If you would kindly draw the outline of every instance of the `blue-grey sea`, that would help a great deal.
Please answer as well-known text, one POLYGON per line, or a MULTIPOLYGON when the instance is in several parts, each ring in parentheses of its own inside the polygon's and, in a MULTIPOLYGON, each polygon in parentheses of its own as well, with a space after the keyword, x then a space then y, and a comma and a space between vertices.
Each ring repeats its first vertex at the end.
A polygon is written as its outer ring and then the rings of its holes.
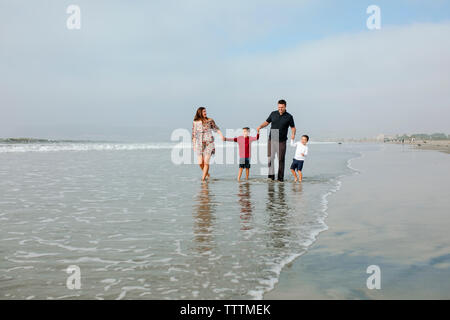
MULTIPOLYGON (((276 284, 284 267, 303 254, 314 241, 320 232, 326 230, 327 196, 339 190, 341 177, 355 173, 348 165, 350 159, 359 156, 353 147, 332 143, 311 143, 304 167, 304 182, 294 184, 288 169, 295 149, 288 147, 284 182, 271 182, 264 177, 264 161, 252 164, 249 181, 236 182, 237 164, 211 164, 211 181, 202 183, 200 170, 196 164, 173 163, 174 143, 159 143, 54 142, 50 143, 0 143, 0 299, 259 299, 276 284), (71 289, 67 284, 69 266, 77 266, 80 271, 81 289, 71 289)), ((187 148, 175 152, 192 152, 187 148)), ((262 143, 254 147, 266 148, 262 143)))

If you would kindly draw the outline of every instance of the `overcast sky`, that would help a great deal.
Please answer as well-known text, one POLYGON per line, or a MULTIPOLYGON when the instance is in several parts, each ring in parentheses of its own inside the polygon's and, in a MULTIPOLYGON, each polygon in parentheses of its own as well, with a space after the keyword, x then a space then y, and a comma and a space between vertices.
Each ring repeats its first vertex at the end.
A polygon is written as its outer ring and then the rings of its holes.
POLYGON ((276 106, 276 101, 282 97, 288 101, 287 110, 294 115, 298 131, 317 138, 338 137, 370 137, 381 133, 450 132, 450 1, 437 0, 339 1, 317 0, 265 1, 219 1, 203 0, 175 1, 41 1, 0 0, 0 137, 25 137, 128 140, 169 140, 171 131, 177 128, 190 128, 196 107, 204 106, 222 129, 249 126, 255 129, 276 106), (71 3, 81 7, 81 30, 68 30, 66 9, 71 3), (381 8, 381 30, 368 30, 366 8, 374 3, 381 8))

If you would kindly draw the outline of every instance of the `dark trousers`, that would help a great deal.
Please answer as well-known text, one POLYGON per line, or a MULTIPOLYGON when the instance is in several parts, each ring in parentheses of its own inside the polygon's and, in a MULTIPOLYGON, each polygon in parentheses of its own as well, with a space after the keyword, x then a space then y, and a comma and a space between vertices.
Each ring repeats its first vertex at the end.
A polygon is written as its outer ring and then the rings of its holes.
POLYGON ((278 180, 283 180, 284 178, 285 161, 286 147, 286 141, 281 141, 269 139, 268 142, 268 158, 269 158, 268 162, 269 170, 268 177, 275 180, 274 166, 274 162, 275 156, 277 153, 279 162, 278 175, 278 180))

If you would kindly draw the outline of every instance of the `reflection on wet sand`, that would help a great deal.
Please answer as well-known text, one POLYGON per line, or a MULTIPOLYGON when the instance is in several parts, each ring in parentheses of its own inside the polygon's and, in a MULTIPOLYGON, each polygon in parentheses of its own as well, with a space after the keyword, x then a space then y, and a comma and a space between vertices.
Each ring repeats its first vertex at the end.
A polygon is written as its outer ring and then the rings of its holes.
POLYGON ((294 193, 297 197, 301 195, 303 191, 303 187, 302 183, 293 183, 292 188, 292 189, 294 193))
POLYGON ((194 215, 194 238, 196 245, 196 250, 201 253, 206 252, 211 250, 214 244, 212 233, 213 233, 214 222, 215 204, 211 202, 212 198, 210 191, 208 182, 207 182, 202 183, 199 191, 195 199, 193 217, 194 215))
POLYGON ((241 225, 241 230, 251 230, 252 228, 251 224, 252 214, 253 209, 252 206, 250 188, 250 183, 248 182, 244 182, 239 184, 239 191, 238 195, 239 199, 238 201, 240 206, 240 210, 241 214, 240 215, 242 226, 241 225))
POLYGON ((289 207, 286 201, 285 190, 285 183, 269 182, 268 186, 266 208, 268 215, 268 223, 270 230, 270 235, 269 246, 279 248, 284 247, 287 240, 291 234, 288 228, 288 219, 289 207))

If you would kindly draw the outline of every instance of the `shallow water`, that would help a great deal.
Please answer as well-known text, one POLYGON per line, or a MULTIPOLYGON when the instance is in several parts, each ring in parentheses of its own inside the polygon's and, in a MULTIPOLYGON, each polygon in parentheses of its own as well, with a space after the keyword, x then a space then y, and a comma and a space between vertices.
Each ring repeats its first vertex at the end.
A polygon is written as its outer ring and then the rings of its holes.
POLYGON ((357 149, 362 152, 362 156, 351 160, 351 166, 358 169, 359 174, 343 177, 341 190, 328 198, 329 204, 327 223, 331 229, 319 236, 317 241, 308 249, 308 254, 301 257, 288 268, 283 270, 276 288, 263 297, 267 299, 450 299, 450 227, 448 182, 450 178, 450 158, 448 154, 434 151, 419 150, 407 145, 396 145, 386 144, 374 148, 358 146, 357 149), (374 264, 380 268, 381 290, 372 290, 367 287, 367 268, 374 264))
POLYGON ((353 173, 347 165, 349 159, 357 155, 349 146, 333 144, 310 144, 310 154, 304 166, 304 181, 301 185, 292 183, 288 169, 294 149, 289 147, 286 163, 286 183, 270 182, 259 174, 263 164, 253 164, 249 182, 236 182, 237 165, 213 165, 211 169, 212 181, 205 183, 200 182, 200 170, 194 165, 174 165, 171 161, 171 146, 164 144, 73 144, 62 144, 0 145, 0 299, 50 299, 73 298, 100 299, 231 299, 259 298, 275 284, 283 267, 306 251, 320 231, 326 230, 326 196, 339 189, 341 176, 353 173), (81 269, 81 290, 71 290, 66 287, 67 269, 72 264, 81 269))

